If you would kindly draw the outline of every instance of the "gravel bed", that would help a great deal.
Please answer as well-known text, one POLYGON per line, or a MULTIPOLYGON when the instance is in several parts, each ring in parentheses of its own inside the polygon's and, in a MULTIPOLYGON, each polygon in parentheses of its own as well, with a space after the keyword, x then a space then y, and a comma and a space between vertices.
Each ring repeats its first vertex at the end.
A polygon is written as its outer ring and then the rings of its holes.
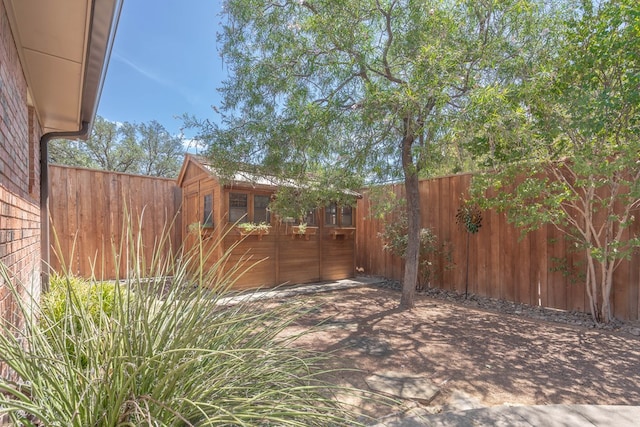
MULTIPOLYGON (((524 304, 491 298, 469 293, 467 297, 463 294, 437 288, 427 288, 417 291, 417 295, 423 295, 438 300, 450 302, 461 305, 488 310, 531 319, 598 329, 623 332, 635 336, 640 336, 640 321, 622 321, 616 318, 608 325, 596 325, 590 314, 574 311, 567 311, 524 304)), ((401 291, 401 282, 385 279, 377 284, 378 286, 401 291)))

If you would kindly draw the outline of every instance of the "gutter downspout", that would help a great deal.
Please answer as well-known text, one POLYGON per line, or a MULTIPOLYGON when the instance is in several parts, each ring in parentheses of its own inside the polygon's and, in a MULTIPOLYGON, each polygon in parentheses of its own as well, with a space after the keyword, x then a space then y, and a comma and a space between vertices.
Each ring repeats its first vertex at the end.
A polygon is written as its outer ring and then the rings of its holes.
POLYGON ((97 107, 108 65, 119 20, 122 10, 123 0, 100 1, 96 0, 90 0, 92 20, 89 31, 88 48, 86 54, 86 67, 84 73, 80 118, 82 127, 78 131, 48 132, 40 137, 40 203, 41 225, 41 276, 42 292, 49 291, 50 261, 50 237, 48 155, 48 142, 53 139, 63 138, 70 139, 87 139, 91 130, 91 124, 97 111, 97 107), (87 92, 87 87, 94 89, 87 92), (96 47, 97 42, 97 50, 91 47, 96 47))
POLYGON ((49 178, 48 167, 49 163, 48 154, 48 142, 54 139, 59 139, 63 138, 70 139, 86 139, 89 133, 90 123, 84 121, 80 130, 71 132, 49 132, 41 136, 40 141, 40 208, 41 230, 41 280, 42 292, 49 292, 50 264, 50 229, 49 206, 49 178))

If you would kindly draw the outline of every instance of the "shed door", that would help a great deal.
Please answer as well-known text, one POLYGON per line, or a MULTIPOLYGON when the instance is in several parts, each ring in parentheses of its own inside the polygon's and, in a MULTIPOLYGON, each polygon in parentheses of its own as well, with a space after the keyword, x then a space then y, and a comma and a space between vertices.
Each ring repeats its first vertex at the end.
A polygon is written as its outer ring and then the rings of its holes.
POLYGON ((190 232, 190 226, 195 223, 200 223, 199 210, 199 198, 197 192, 194 192, 186 195, 185 206, 183 219, 184 218, 183 222, 185 229, 184 231, 186 236, 186 247, 189 248, 193 247, 196 243, 196 235, 192 232, 190 232))

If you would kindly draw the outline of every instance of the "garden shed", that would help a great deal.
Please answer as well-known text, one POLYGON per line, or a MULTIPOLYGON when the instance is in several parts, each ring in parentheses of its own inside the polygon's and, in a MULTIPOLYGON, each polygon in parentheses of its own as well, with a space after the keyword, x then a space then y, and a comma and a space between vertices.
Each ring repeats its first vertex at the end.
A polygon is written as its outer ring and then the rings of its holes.
MULTIPOLYGON (((250 258, 250 263, 261 261, 249 271, 238 278, 234 288, 239 289, 276 286, 282 284, 304 283, 348 278, 355 276, 355 208, 350 205, 339 205, 335 203, 310 210, 302 223, 291 218, 278 218, 270 212, 269 205, 278 188, 277 180, 269 177, 258 177, 238 171, 232 179, 221 180, 207 160, 200 156, 187 154, 176 184, 182 189, 182 228, 187 246, 197 244, 198 240, 196 233, 200 233, 206 246, 213 245, 222 237, 222 242, 206 263, 211 267, 226 250, 233 250, 225 268, 230 268, 240 260, 250 258), (262 224, 261 228, 251 228, 250 224, 262 224), (248 224, 243 228, 240 224, 248 224)), ((354 203, 358 194, 353 192, 354 203)))

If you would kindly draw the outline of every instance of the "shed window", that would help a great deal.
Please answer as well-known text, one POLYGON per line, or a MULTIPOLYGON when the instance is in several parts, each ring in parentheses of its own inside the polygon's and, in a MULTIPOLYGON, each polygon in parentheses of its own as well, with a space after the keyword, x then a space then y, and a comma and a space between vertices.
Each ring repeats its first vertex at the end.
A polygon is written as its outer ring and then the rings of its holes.
POLYGON ((335 226, 338 225, 338 215, 337 204, 333 203, 325 207, 325 225, 335 226))
POLYGON ((248 211, 248 207, 247 200, 248 202, 247 194, 243 193, 229 193, 229 222, 234 223, 241 220, 244 222, 248 221, 247 216, 248 211))
POLYGON ((204 196, 203 205, 203 220, 202 224, 206 227, 213 227, 213 194, 208 194, 204 196))
POLYGON ((314 226, 317 224, 316 221, 316 215, 314 210, 309 210, 311 211, 308 211, 304 218, 304 221, 307 225, 314 226))
POLYGON ((270 212, 268 208, 270 201, 270 197, 266 195, 255 195, 254 197, 253 218, 253 222, 256 223, 264 222, 268 224, 270 223, 270 212))
POLYGON ((340 222, 342 227, 349 227, 353 226, 353 214, 352 207, 350 206, 342 206, 341 209, 340 222))
POLYGON ((353 227, 353 208, 350 206, 338 206, 335 202, 325 207, 325 225, 330 226, 349 227, 353 227))

